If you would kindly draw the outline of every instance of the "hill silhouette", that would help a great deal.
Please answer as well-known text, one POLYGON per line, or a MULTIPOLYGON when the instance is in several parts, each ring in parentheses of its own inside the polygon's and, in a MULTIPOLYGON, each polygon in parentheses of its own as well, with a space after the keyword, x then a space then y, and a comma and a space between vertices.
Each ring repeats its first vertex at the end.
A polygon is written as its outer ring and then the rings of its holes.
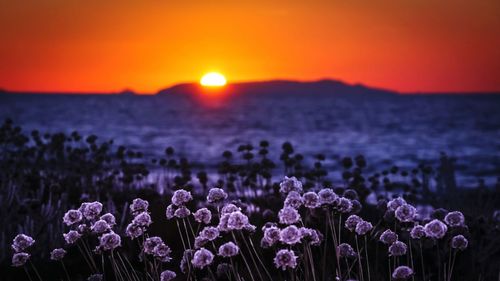
POLYGON ((162 95, 169 94, 199 94, 207 91, 216 91, 227 92, 233 94, 325 94, 348 95, 392 95, 397 93, 393 91, 366 86, 359 84, 349 84, 335 80, 322 80, 310 82, 302 82, 287 80, 271 80, 273 81, 250 82, 245 82, 231 83, 221 88, 215 89, 208 89, 196 83, 186 83, 178 84, 160 91, 156 94, 162 95))

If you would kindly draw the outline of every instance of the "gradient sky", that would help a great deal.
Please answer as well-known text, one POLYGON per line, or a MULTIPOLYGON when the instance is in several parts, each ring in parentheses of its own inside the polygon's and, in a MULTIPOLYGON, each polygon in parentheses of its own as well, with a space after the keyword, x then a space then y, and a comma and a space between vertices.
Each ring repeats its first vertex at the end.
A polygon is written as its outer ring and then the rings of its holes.
POLYGON ((206 72, 216 70, 225 74, 229 81, 263 80, 279 78, 305 80, 333 78, 406 92, 421 91, 441 92, 446 91, 500 91, 500 0, 399 0, 259 1, 212 1, 46 0, 0 0, 0 87, 10 90, 25 91, 119 91, 127 87, 142 92, 152 92, 179 82, 196 81, 206 72))

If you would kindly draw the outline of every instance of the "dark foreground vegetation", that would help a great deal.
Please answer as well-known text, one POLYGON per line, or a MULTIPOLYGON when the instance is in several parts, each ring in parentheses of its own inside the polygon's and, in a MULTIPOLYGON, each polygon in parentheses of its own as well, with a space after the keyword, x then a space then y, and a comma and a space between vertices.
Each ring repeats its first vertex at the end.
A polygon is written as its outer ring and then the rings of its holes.
POLYGON ((340 159, 341 172, 325 168, 326 155, 317 155, 309 159, 296 152, 290 143, 282 144, 279 160, 268 157, 271 146, 267 141, 239 146, 236 151, 224 151, 216 168, 206 170, 177 155, 173 148, 168 147, 160 158, 148 159, 142 154, 93 136, 81 136, 76 132, 69 134, 47 134, 35 131, 27 133, 7 119, 0 130, 0 280, 309 280, 500 280, 500 185, 465 190, 455 181, 453 161, 443 154, 434 166, 423 164, 408 170, 395 167, 375 167, 378 172, 367 172, 369 163, 362 155, 340 159))

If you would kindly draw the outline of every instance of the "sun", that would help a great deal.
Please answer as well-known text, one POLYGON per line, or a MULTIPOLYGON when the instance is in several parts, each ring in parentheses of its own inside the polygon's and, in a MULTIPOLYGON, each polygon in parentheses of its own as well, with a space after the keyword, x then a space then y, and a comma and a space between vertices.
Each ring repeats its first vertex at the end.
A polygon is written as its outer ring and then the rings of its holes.
POLYGON ((213 87, 220 87, 226 85, 226 79, 222 74, 215 72, 211 72, 206 74, 201 78, 200 83, 202 86, 213 87))

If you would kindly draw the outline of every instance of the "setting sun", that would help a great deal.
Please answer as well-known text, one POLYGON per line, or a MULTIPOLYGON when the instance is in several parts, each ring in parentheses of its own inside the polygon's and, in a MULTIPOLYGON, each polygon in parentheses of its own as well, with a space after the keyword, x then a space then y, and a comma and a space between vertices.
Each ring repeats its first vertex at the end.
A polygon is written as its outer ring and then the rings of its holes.
POLYGON ((201 78, 200 83, 201 85, 206 86, 213 87, 217 87, 224 86, 226 83, 226 79, 222 74, 215 72, 211 72, 206 74, 201 78))

